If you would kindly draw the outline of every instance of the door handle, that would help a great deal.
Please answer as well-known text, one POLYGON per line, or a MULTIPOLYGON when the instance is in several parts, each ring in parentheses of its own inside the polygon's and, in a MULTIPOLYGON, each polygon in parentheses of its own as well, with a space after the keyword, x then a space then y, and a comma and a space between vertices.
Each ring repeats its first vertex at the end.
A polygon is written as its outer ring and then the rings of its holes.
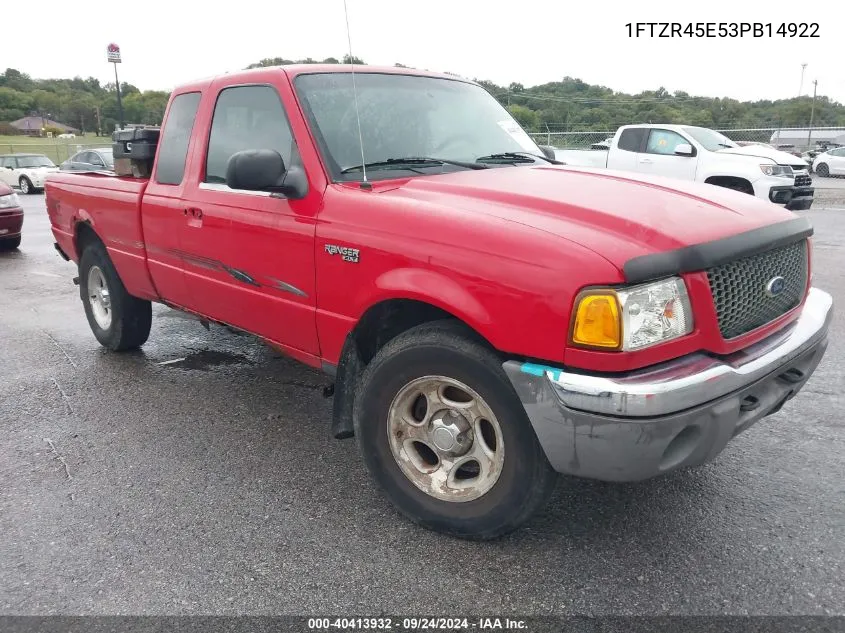
POLYGON ((640 159, 640 163, 649 164, 653 163, 653 160, 645 158, 644 159, 640 159))
POLYGON ((201 219, 203 215, 202 210, 198 208, 189 207, 182 210, 184 215, 189 215, 194 218, 201 219))

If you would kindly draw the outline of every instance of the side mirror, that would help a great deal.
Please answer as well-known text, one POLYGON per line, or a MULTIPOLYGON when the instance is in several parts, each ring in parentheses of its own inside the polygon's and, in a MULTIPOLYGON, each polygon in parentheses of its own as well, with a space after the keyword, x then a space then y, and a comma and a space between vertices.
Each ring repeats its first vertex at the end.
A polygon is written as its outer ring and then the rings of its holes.
POLYGON ((260 149, 262 150, 246 150, 235 153, 229 159, 226 172, 226 183, 229 188, 251 191, 266 191, 280 194, 288 198, 295 199, 303 198, 307 192, 307 181, 304 171, 298 167, 293 167, 288 171, 281 156, 276 150, 260 149))
POLYGON ((689 157, 694 156, 694 148, 689 144, 685 143, 677 145, 674 152, 676 155, 689 157))
POLYGON ((544 156, 552 160, 556 160, 556 155, 555 148, 545 145, 541 145, 540 148, 544 156))

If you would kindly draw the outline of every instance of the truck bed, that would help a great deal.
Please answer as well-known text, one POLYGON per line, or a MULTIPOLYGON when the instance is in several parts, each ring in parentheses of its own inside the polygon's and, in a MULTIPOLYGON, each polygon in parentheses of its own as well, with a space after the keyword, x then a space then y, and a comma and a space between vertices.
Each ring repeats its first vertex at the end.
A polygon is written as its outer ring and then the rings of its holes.
POLYGON ((45 185, 46 204, 53 234, 62 252, 71 260, 78 263, 81 254, 76 246, 81 222, 89 224, 102 239, 119 274, 127 288, 134 296, 156 300, 158 296, 148 272, 141 214, 141 202, 149 180, 131 178, 102 173, 79 174, 58 172, 49 176, 45 185))
POLYGON ((609 150, 577 149, 555 149, 555 159, 561 161, 568 165, 588 167, 606 168, 609 155, 609 150))

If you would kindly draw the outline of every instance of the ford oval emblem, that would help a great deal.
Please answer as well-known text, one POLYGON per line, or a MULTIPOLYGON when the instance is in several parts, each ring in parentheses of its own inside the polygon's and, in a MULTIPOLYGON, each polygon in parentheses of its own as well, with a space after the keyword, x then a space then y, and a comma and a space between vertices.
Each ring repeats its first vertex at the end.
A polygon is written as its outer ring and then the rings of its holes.
POLYGON ((765 290, 767 296, 771 297, 775 297, 781 294, 784 290, 786 286, 785 279, 780 276, 776 276, 768 281, 766 285, 765 290))

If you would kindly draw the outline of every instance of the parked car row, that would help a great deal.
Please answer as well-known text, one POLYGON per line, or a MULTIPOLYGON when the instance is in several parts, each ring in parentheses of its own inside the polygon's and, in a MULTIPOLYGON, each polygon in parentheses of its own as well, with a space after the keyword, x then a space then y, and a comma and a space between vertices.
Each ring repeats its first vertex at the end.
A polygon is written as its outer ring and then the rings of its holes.
POLYGON ((114 167, 114 161, 111 147, 81 150, 57 166, 49 157, 42 154, 21 153, 0 155, 0 181, 11 187, 17 187, 22 193, 27 194, 43 191, 45 178, 47 174, 59 171, 73 171, 77 172, 100 171, 112 171, 114 167))

